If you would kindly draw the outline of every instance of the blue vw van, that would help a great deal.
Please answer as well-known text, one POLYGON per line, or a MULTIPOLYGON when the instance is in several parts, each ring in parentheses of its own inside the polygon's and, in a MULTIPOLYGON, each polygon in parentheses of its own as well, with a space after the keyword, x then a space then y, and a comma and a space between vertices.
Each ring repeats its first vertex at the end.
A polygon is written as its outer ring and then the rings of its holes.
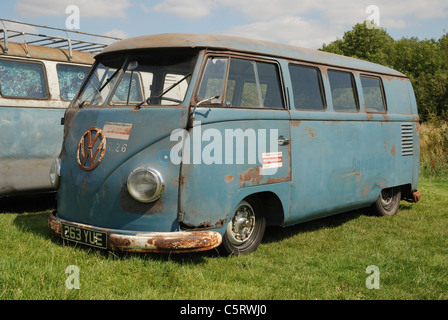
POLYGON ((57 191, 57 210, 49 216, 49 228, 63 239, 104 249, 140 252, 182 252, 218 249, 227 254, 242 254, 254 251, 261 242, 266 226, 286 226, 351 210, 368 207, 380 215, 395 215, 401 200, 416 202, 421 197, 417 189, 419 174, 419 117, 411 83, 405 75, 386 67, 342 56, 284 45, 226 36, 195 34, 161 34, 126 39, 110 45, 95 57, 96 62, 64 116, 64 135, 62 149, 51 170, 52 182, 57 191))

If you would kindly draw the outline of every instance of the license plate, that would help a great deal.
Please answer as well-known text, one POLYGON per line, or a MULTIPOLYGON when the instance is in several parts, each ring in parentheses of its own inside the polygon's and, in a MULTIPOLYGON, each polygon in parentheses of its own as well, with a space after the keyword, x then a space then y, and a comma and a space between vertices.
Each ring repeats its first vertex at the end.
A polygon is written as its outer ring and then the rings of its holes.
POLYGON ((104 232, 97 231, 76 226, 64 224, 62 224, 62 238, 71 241, 103 249, 107 249, 107 234, 104 232))

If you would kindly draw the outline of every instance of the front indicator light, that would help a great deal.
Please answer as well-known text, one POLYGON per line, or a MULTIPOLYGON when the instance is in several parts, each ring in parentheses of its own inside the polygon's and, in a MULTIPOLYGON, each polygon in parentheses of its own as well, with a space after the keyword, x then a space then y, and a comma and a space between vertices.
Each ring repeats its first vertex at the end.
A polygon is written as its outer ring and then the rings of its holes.
POLYGON ((50 168, 50 182, 54 189, 58 189, 61 173, 61 166, 60 159, 58 158, 56 159, 54 159, 50 168))
POLYGON ((130 195, 136 200, 140 202, 147 203, 152 202, 160 198, 163 192, 165 187, 164 182, 160 173, 152 168, 144 167, 140 167, 131 172, 127 180, 127 188, 130 195))

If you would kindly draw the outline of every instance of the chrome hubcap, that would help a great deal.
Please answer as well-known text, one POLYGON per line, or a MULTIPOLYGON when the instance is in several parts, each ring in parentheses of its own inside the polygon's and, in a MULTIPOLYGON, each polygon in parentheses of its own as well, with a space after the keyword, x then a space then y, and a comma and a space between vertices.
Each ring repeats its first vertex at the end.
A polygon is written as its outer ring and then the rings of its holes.
POLYGON ((241 204, 236 210, 227 228, 227 233, 228 231, 230 241, 234 244, 241 244, 248 240, 252 234, 254 230, 255 222, 255 214, 253 208, 248 204, 241 204))

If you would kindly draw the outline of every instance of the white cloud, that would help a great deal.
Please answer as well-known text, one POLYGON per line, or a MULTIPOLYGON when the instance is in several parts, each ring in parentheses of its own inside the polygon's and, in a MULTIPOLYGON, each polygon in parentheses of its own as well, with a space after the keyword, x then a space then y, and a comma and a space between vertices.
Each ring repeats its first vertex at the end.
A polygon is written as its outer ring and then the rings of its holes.
MULTIPOLYGON (((269 0, 218 0, 223 5, 231 7, 235 11, 241 13, 253 22, 229 28, 225 33, 258 39, 271 40, 311 48, 319 48, 324 43, 329 43, 337 38, 341 38, 344 32, 351 29, 354 24, 363 22, 369 15, 366 11, 367 6, 373 4, 371 0, 354 1, 350 0, 342 0, 335 2, 330 2, 322 0, 279 0, 275 1, 269 0)), ((444 0, 411 0, 403 1, 377 0, 375 4, 380 9, 380 26, 384 28, 397 28, 401 29, 409 27, 415 20, 448 17, 448 2, 444 0)))
POLYGON ((160 12, 170 13, 174 14, 179 17, 183 18, 196 19, 202 18, 211 14, 212 10, 217 7, 217 3, 212 0, 191 0, 187 1, 183 0, 165 0, 160 3, 152 8, 153 11, 160 12))
MULTIPOLYGON (((118 29, 113 29, 104 33, 104 36, 122 39, 128 38, 130 36, 122 30, 118 29)), ((97 41, 101 43, 110 44, 116 41, 112 39, 109 39, 99 38, 97 41)))
POLYGON ((325 26, 321 25, 316 21, 311 20, 307 20, 297 16, 284 16, 279 18, 273 19, 266 21, 260 21, 240 26, 233 27, 224 32, 226 34, 254 39, 279 42, 302 47, 314 49, 320 48, 323 43, 328 43, 334 40, 343 29, 327 30, 325 26))
POLYGON ((72 5, 78 6, 80 10, 80 18, 87 17, 110 18, 122 18, 126 17, 125 10, 131 6, 130 0, 52 0, 42 0, 38 1, 32 0, 17 0, 16 10, 20 15, 25 17, 46 16, 65 16, 67 6, 72 5))
POLYGON ((402 19, 406 18, 423 19, 438 18, 448 16, 448 2, 445 0, 405 0, 394 1, 386 0, 375 0, 377 1, 365 0, 356 1, 350 0, 342 0, 329 2, 324 0, 279 0, 275 1, 269 0, 217 0, 221 5, 231 7, 236 11, 242 13, 250 19, 254 21, 261 21, 279 17, 279 16, 292 15, 302 16, 310 14, 319 14, 324 17, 330 22, 336 22, 341 23, 345 21, 349 24, 354 21, 363 21, 366 17, 365 11, 368 6, 374 4, 380 9, 381 15, 390 19, 402 19))

